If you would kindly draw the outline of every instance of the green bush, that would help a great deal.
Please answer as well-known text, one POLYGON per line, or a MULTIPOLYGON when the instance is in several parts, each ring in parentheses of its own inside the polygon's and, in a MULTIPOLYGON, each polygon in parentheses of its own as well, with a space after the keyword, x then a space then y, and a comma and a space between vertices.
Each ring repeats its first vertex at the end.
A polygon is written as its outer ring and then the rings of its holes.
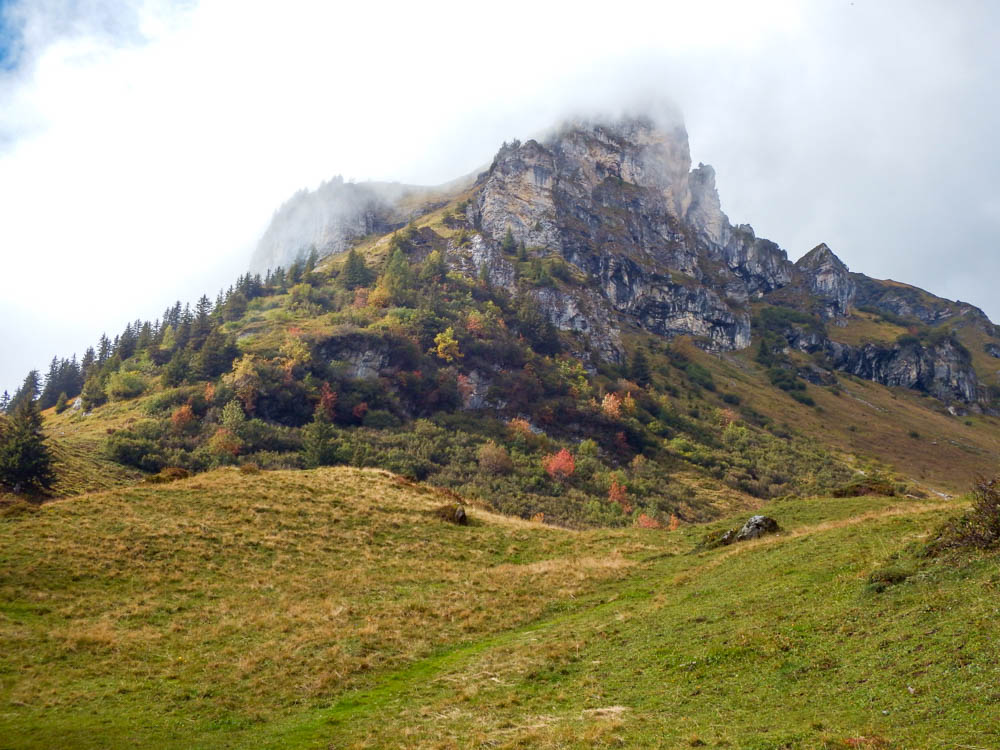
POLYGON ((374 409, 366 412, 362 422, 365 427, 376 429, 390 429, 400 426, 401 422, 396 416, 387 410, 374 409))
POLYGON ((124 400, 137 397, 143 393, 147 387, 147 382, 143 377, 135 373, 119 371, 111 375, 105 388, 106 393, 109 398, 113 400, 124 400))

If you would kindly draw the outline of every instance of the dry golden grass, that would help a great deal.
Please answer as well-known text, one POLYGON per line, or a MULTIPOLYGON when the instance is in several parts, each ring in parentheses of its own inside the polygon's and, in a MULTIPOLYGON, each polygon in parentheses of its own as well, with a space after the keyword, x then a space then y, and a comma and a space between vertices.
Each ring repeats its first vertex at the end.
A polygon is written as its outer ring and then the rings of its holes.
POLYGON ((157 487, 137 486, 52 502, 33 513, 0 520, 0 638, 18 647, 4 650, 0 662, 0 701, 18 706, 18 719, 0 719, 9 729, 21 721, 59 722, 80 710, 127 717, 132 705, 161 705, 166 712, 181 709, 206 722, 222 714, 249 721, 323 703, 379 673, 459 643, 528 623, 556 604, 582 596, 625 575, 638 555, 647 554, 657 540, 639 540, 623 532, 574 532, 502 517, 471 507, 471 526, 459 527, 440 522, 432 512, 444 499, 438 490, 402 481, 383 471, 333 468, 307 472, 265 472, 251 476, 224 469, 157 487))
POLYGON ((809 386, 808 393, 816 402, 816 408, 797 403, 786 394, 770 386, 757 364, 752 361, 753 350, 716 357, 692 348, 688 355, 711 370, 720 390, 738 395, 742 403, 771 418, 775 422, 851 461, 874 461, 886 464, 901 475, 926 488, 956 494, 966 491, 971 477, 994 471, 1000 450, 1000 421, 993 417, 955 417, 948 413, 940 402, 905 389, 892 389, 840 373, 837 377, 841 391, 839 395, 822 386, 809 386))
POLYGON ((828 333, 833 340, 854 346, 859 346, 869 342, 893 343, 900 335, 907 333, 907 329, 879 319, 878 316, 863 311, 853 310, 846 326, 842 327, 832 325, 828 326, 828 333))

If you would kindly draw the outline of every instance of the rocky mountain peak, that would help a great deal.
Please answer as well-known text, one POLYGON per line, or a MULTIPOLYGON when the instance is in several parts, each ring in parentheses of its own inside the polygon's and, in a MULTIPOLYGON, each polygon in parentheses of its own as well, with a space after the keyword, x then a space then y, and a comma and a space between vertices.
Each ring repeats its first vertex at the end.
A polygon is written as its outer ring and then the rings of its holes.
POLYGON ((847 316, 856 296, 856 286, 847 266, 841 261, 825 243, 820 243, 795 263, 795 269, 803 275, 810 291, 820 299, 825 305, 823 312, 824 317, 832 319, 841 319, 847 316))
POLYGON ((798 269, 805 271, 815 271, 821 269, 827 269, 834 270, 839 273, 847 273, 849 269, 838 256, 836 256, 826 243, 821 243, 815 247, 799 259, 795 264, 798 269))

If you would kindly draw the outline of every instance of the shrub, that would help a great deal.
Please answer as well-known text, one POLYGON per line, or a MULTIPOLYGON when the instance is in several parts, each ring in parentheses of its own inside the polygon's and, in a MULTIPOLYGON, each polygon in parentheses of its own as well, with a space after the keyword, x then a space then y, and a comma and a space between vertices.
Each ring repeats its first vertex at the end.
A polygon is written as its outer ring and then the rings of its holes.
POLYGON ((611 419, 616 419, 620 418, 621 414, 622 403, 620 397, 614 393, 608 393, 603 398, 601 405, 601 410, 605 416, 611 419))
POLYGON ((973 505, 969 512, 947 525, 930 546, 929 553, 950 549, 968 548, 985 550, 1000 547, 1000 476, 989 479, 978 479, 973 491, 973 505))
POLYGON ((608 493, 608 498, 609 502, 619 505, 626 514, 630 513, 632 509, 630 504, 628 503, 626 486, 613 479, 608 493))
POLYGON ((111 460, 124 465, 131 466, 149 472, 157 472, 164 466, 165 462, 159 442, 150 438, 137 436, 125 431, 121 431, 109 436, 104 451, 105 456, 111 460))
POLYGON ((180 467, 165 467, 156 474, 150 476, 145 479, 146 483, 160 484, 188 478, 191 475, 189 471, 180 467))
POLYGON ((804 405, 812 407, 816 405, 814 399, 810 396, 798 390, 789 391, 789 395, 796 401, 804 405))
POLYGON ((554 479, 563 481, 572 476, 575 470, 575 461, 573 456, 568 450, 564 448, 557 453, 546 456, 543 460, 543 468, 548 475, 554 479))
POLYGON ((123 400, 137 397, 145 391, 147 386, 145 379, 135 373, 123 372, 118 372, 111 375, 105 390, 108 397, 115 400, 123 400))
POLYGON ((219 427, 207 444, 207 448, 210 453, 222 459, 229 459, 238 455, 243 447, 243 443, 238 437, 225 427, 219 427))
POLYGON ((479 447, 477 454, 478 463, 481 470, 491 474, 500 475, 508 474, 512 472, 514 467, 513 462, 508 452, 505 447, 498 445, 495 441, 490 440, 479 447))
POLYGON ((833 497, 841 498, 867 496, 884 496, 889 497, 897 495, 895 486, 887 480, 877 477, 871 477, 857 480, 837 488, 831 493, 833 497))
POLYGON ((662 529, 662 524, 654 518, 648 516, 644 513, 641 513, 636 521, 636 526, 640 528, 649 529, 662 529))
POLYGON ((174 431, 180 433, 189 431, 192 427, 196 426, 195 421, 196 418, 191 406, 188 404, 184 404, 176 409, 171 416, 171 426, 174 431))
POLYGON ((361 423, 366 427, 377 429, 388 429, 398 427, 401 423, 399 419, 393 414, 386 410, 375 409, 365 412, 361 423))

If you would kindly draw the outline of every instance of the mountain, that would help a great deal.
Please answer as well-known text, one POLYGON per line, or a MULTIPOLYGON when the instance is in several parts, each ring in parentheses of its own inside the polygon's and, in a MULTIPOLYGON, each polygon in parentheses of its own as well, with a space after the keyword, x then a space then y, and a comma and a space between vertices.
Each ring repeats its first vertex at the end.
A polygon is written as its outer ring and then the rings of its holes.
POLYGON ((781 248, 723 214, 712 167, 691 163, 686 129, 675 114, 568 121, 538 140, 506 142, 483 172, 436 188, 334 181, 288 200, 261 239, 254 264, 288 263, 264 273, 247 273, 213 303, 205 296, 192 310, 176 302, 157 323, 137 321, 82 361, 82 395, 70 409, 46 418, 63 465, 56 491, 79 492, 162 470, 201 471, 229 463, 293 469, 332 464, 379 467, 487 501, 502 512, 569 526, 608 526, 702 520, 788 494, 888 491, 913 494, 962 491, 975 473, 990 471, 1000 444, 1000 337, 981 310, 909 286, 853 273, 822 243, 793 263, 781 248))
MULTIPOLYGON (((995 472, 1000 443, 1000 338, 977 308, 851 271, 822 243, 793 263, 782 249, 722 213, 712 167, 691 165, 685 130, 675 116, 569 121, 537 140, 504 144, 485 172, 436 189, 334 182, 288 201, 261 242, 256 267, 212 300, 169 306, 159 321, 133 321, 78 360, 54 359, 39 400, 57 475, 51 496, 27 498, 0 491, 0 639, 0 736, 4 747, 618 747, 849 748, 998 747, 996 602, 1000 485, 972 478, 995 472)), ((15 401, 34 398, 38 379, 30 375, 15 401)))

